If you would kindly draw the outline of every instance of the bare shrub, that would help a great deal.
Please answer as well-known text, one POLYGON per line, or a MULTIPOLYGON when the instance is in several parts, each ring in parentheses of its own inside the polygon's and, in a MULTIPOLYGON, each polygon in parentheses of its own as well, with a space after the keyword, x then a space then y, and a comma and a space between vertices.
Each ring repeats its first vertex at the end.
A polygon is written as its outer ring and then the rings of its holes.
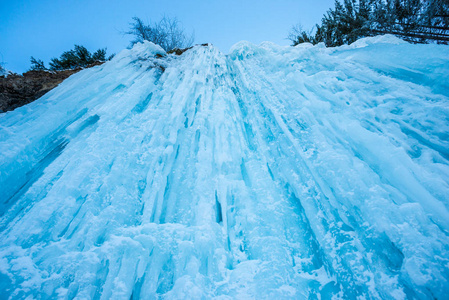
POLYGON ((131 42, 133 44, 140 42, 149 41, 161 46, 166 52, 178 48, 180 49, 190 47, 193 43, 194 38, 193 35, 187 36, 179 21, 175 18, 164 17, 158 22, 146 24, 138 17, 133 17, 134 22, 130 24, 130 30, 126 34, 134 35, 135 39, 131 42))

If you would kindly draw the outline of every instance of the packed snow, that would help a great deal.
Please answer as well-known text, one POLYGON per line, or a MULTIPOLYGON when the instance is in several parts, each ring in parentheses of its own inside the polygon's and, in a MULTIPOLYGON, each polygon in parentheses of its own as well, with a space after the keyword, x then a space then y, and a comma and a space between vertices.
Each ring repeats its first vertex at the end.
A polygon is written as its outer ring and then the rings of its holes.
POLYGON ((352 45, 333 48, 304 44, 294 47, 238 42, 226 56, 213 46, 197 46, 180 56, 168 55, 158 46, 147 42, 121 52, 112 61, 77 73, 37 101, 0 116, 0 298, 127 299, 408 299, 445 298, 449 293, 449 45, 411 45, 391 36, 362 39, 352 45))

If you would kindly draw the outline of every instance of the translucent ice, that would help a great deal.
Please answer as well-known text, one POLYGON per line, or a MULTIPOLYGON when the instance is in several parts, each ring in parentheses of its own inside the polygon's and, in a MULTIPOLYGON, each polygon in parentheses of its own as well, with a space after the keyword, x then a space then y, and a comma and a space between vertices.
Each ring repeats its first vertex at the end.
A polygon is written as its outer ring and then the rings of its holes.
POLYGON ((123 51, 108 63, 75 74, 45 96, 28 105, 0 115, 0 298, 135 299, 141 298, 186 299, 216 298, 225 299, 299 299, 446 298, 449 292, 449 46, 408 44, 390 36, 363 39, 351 45, 334 48, 305 44, 295 47, 281 47, 267 42, 258 46, 245 42, 237 43, 226 56, 212 46, 197 46, 180 56, 168 55, 159 47, 147 42, 123 51))

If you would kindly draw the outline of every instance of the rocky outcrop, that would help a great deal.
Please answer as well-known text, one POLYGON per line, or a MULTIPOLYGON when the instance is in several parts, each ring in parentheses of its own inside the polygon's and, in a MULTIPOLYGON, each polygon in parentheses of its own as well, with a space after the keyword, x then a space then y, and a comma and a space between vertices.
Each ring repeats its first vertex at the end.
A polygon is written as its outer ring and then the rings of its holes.
POLYGON ((58 72, 40 71, 29 71, 21 75, 15 74, 11 74, 6 77, 4 76, 0 77, 0 112, 5 112, 27 104, 39 98, 55 87, 65 79, 71 75, 79 71, 80 69, 76 70, 67 70, 58 72))
MULTIPOLYGON (((16 108, 27 104, 41 97, 61 83, 64 80, 73 74, 83 69, 78 67, 78 69, 58 71, 53 71, 35 70, 26 72, 21 75, 17 74, 11 74, 7 76, 0 76, 0 113, 12 110, 16 108)), ((102 64, 97 62, 91 66, 102 64)))

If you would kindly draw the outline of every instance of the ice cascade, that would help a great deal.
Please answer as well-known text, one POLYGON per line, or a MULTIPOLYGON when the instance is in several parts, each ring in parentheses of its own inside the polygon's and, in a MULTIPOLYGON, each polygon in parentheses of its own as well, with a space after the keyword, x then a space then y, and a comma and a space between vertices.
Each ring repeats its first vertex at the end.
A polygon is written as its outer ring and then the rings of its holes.
POLYGON ((303 44, 296 47, 282 47, 268 42, 257 46, 247 42, 237 43, 226 56, 212 46, 196 46, 179 56, 166 54, 160 47, 147 42, 121 52, 110 62, 79 72, 34 103, 0 115, 0 299, 26 299, 212 299, 443 299, 449 295, 449 45, 411 45, 390 36, 363 39, 349 46, 333 48, 303 44))

